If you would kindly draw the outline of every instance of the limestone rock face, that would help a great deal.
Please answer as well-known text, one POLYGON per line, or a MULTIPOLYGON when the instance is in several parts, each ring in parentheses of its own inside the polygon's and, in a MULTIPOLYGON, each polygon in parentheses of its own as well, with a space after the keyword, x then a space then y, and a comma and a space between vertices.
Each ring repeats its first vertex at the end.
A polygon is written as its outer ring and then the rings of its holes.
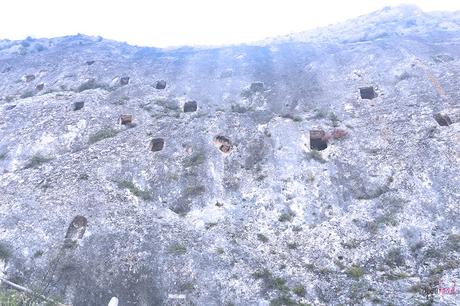
POLYGON ((460 267, 460 13, 424 13, 409 6, 380 11, 336 26, 251 44, 214 48, 157 49, 136 47, 108 40, 84 36, 18 41, 0 41, 0 266, 6 278, 73 305, 107 305, 114 296, 121 305, 368 305, 376 304, 409 305, 421 304, 458 305, 460 295, 438 294, 437 286, 450 286, 452 281, 459 281, 460 267), (120 124, 120 116, 128 114, 134 124, 120 124), (320 131, 313 139, 311 131, 320 131))

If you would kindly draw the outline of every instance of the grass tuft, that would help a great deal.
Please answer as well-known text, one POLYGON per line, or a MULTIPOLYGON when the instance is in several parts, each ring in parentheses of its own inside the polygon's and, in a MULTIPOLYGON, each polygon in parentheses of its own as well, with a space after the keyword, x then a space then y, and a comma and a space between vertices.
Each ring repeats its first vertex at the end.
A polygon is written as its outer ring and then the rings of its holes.
POLYGON ((186 246, 183 245, 179 243, 173 243, 173 244, 169 246, 168 251, 169 253, 177 255, 181 255, 185 254, 187 250, 186 246))
POLYGON ((352 265, 346 272, 348 276, 356 279, 361 278, 364 274, 364 272, 362 268, 356 265, 352 265))
POLYGON ((36 168, 43 164, 52 160, 52 158, 48 158, 43 156, 39 154, 34 154, 29 161, 24 167, 24 169, 35 168, 36 168))
POLYGON ((88 143, 89 144, 93 144, 104 139, 115 137, 118 133, 119 132, 111 128, 104 128, 100 130, 89 136, 88 143))
POLYGON ((140 198, 147 201, 152 199, 151 193, 149 191, 138 188, 132 181, 125 180, 123 181, 117 183, 117 184, 119 188, 124 188, 128 189, 131 193, 140 198))

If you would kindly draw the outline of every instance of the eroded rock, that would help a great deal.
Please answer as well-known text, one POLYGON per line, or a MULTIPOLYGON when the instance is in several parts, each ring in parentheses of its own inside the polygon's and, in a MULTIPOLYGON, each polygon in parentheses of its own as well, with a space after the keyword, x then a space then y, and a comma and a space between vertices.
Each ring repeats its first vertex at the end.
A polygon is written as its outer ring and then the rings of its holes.
POLYGON ((83 102, 85 101, 76 101, 78 102, 74 102, 73 105, 73 110, 75 111, 79 110, 83 108, 85 103, 83 102))
POLYGON ((131 125, 132 123, 133 116, 129 114, 124 114, 119 117, 119 124, 124 125, 131 125))
POLYGON ((150 151, 155 152, 157 152, 163 150, 164 146, 164 139, 162 138, 154 138, 156 139, 152 139, 150 143, 150 151))
POLYGON ((221 152, 228 154, 232 149, 232 145, 230 139, 224 136, 220 135, 219 135, 215 137, 213 143, 218 147, 221 152))
POLYGON ((165 89, 166 85, 166 81, 164 80, 160 80, 155 83, 155 88, 160 90, 165 89))
POLYGON ((320 151, 326 149, 328 145, 325 131, 321 130, 311 130, 310 133, 310 149, 320 151))
POLYGON ((375 92, 374 87, 370 86, 368 87, 363 87, 359 89, 360 91, 360 95, 362 99, 373 99, 377 97, 377 93, 375 92))
POLYGON ((189 101, 184 103, 183 111, 186 112, 195 112, 197 109, 197 102, 195 101, 189 101))
POLYGON ((448 126, 452 124, 452 121, 450 117, 446 114, 440 113, 436 113, 434 117, 437 123, 441 126, 448 126))
POLYGON ((130 80, 130 77, 126 76, 124 76, 120 78, 120 85, 125 86, 123 85, 128 85, 130 80))

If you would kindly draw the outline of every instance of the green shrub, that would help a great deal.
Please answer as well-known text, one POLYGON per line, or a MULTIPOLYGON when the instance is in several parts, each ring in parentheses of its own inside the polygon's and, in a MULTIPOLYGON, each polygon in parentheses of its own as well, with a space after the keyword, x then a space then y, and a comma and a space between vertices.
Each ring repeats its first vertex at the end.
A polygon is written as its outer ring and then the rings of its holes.
POLYGON ((292 213, 283 213, 279 216, 278 221, 283 222, 288 222, 292 221, 294 214, 292 213))
POLYGON ((32 91, 27 91, 25 92, 19 96, 21 97, 19 98, 23 99, 28 98, 34 96, 34 92, 32 91))
POLYGON ((286 281, 283 279, 279 277, 274 277, 270 271, 266 269, 262 269, 253 273, 252 275, 255 279, 262 280, 267 289, 274 289, 282 291, 287 291, 288 289, 286 285, 286 281))
POLYGON ((264 243, 268 242, 269 239, 264 235, 260 233, 257 234, 257 239, 262 242, 264 243))
POLYGON ((361 278, 364 274, 364 272, 362 268, 356 265, 352 265, 346 272, 349 277, 356 278, 356 279, 361 278))
POLYGON ((35 168, 39 167, 41 165, 52 160, 52 158, 49 158, 45 157, 40 154, 34 154, 29 161, 24 167, 24 169, 35 168))
POLYGON ((292 289, 293 293, 294 293, 298 296, 304 297, 306 293, 306 290, 304 286, 303 285, 299 285, 297 286, 292 289))
POLYGON ((271 300, 269 305, 272 306, 297 306, 302 305, 293 300, 288 296, 287 295, 283 295, 281 296, 271 300))
POLYGON ((216 253, 220 255, 225 253, 224 249, 220 247, 216 249, 216 253))
POLYGON ((6 261, 7 260, 10 258, 12 253, 9 247, 5 244, 0 242, 0 260, 6 261))
POLYGON ((197 185, 199 186, 189 186, 187 187, 185 192, 187 196, 197 196, 205 192, 205 186, 201 185, 197 185))
POLYGON ((4 289, 0 289, 0 305, 11 306, 20 306, 25 305, 27 298, 24 293, 19 292, 15 290, 10 289, 6 290, 4 289))
POLYGON ((79 93, 88 90, 101 88, 100 89, 108 90, 108 86, 105 84, 99 83, 95 81, 97 80, 91 79, 90 79, 81 84, 75 91, 79 93))
POLYGON ((210 222, 205 224, 205 229, 209 230, 210 229, 215 226, 219 224, 216 222, 210 222))
POLYGON ((118 182, 118 187, 120 188, 124 188, 128 189, 131 193, 140 198, 144 200, 151 200, 152 198, 151 194, 149 191, 140 189, 131 181, 129 181, 125 180, 125 181, 118 182))
POLYGON ((311 150, 313 151, 306 152, 305 155, 306 161, 307 159, 309 161, 314 160, 318 162, 323 164, 327 162, 322 156, 321 153, 315 150, 311 150))
POLYGON ((183 245, 179 243, 173 243, 173 244, 169 246, 168 251, 169 253, 177 255, 181 255, 185 254, 187 250, 186 246, 183 245))
POLYGON ((447 239, 447 244, 448 248, 452 250, 453 251, 460 251, 460 234, 450 234, 447 239))
POLYGON ((193 154, 191 157, 187 158, 184 162, 184 167, 188 168, 191 167, 197 166, 204 163, 206 161, 206 157, 204 153, 200 152, 193 154))
POLYGON ((111 128, 104 128, 100 130, 89 136, 88 144, 93 144, 104 139, 115 137, 118 133, 119 132, 111 128))
POLYGON ((392 248, 387 254, 384 261, 387 265, 394 268, 394 267, 401 266, 405 264, 405 259, 400 248, 392 248))

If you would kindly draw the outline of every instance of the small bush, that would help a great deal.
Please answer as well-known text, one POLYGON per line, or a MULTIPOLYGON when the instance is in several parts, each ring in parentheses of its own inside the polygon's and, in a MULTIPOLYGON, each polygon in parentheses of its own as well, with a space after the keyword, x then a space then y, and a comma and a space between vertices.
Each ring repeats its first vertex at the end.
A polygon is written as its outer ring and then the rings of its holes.
POLYGON ((205 192, 205 186, 201 185, 197 185, 199 186, 188 186, 186 189, 186 195, 191 196, 197 196, 205 192))
POLYGON ((140 198, 144 200, 151 200, 152 198, 151 193, 148 191, 139 189, 133 182, 129 181, 122 181, 117 183, 119 188, 124 188, 128 189, 131 193, 140 198))
POLYGON ((283 295, 281 296, 271 300, 269 306, 297 306, 302 304, 299 304, 295 301, 290 298, 290 297, 286 295, 283 295))
POLYGON ((264 270, 255 271, 257 272, 252 273, 252 277, 256 279, 264 279, 271 278, 273 277, 271 273, 271 272, 266 269, 262 269, 264 270))
POLYGON ((408 274, 404 272, 400 272, 400 273, 391 274, 387 275, 388 279, 391 280, 399 280, 408 278, 409 276, 408 274))
POLYGON ((24 166, 24 169, 35 168, 36 168, 43 164, 52 160, 52 158, 48 158, 43 156, 39 154, 35 154, 37 155, 32 156, 28 163, 24 166))
POLYGON ((90 79, 81 84, 75 91, 79 93, 88 90, 101 88, 100 89, 108 90, 108 86, 105 84, 98 83, 95 79, 90 79))
POLYGON ((87 173, 83 173, 79 175, 78 178, 80 180, 87 180, 89 179, 89 175, 87 173))
POLYGON ((299 285, 297 286, 292 289, 293 293, 295 293, 297 296, 304 297, 306 293, 306 290, 304 286, 303 285, 299 285))
POLYGON ((34 96, 34 92, 32 91, 27 91, 25 92, 19 96, 21 97, 19 98, 23 99, 28 98, 34 96))
POLYGON ((168 249, 168 252, 176 255, 181 255, 185 254, 187 250, 185 246, 179 243, 175 243, 171 245, 170 245, 168 249))
POLYGON ((257 234, 257 239, 262 242, 264 243, 268 242, 269 239, 264 235, 260 233, 257 234))
POLYGON ((252 275, 255 279, 262 280, 264 284, 267 289, 274 289, 282 291, 287 291, 288 289, 286 285, 286 281, 283 279, 279 277, 274 277, 270 271, 266 269, 265 269, 254 272, 252 275))
POLYGON ((321 153, 315 150, 313 150, 305 153, 305 157, 308 161, 313 160, 317 161, 318 162, 323 164, 327 162, 322 156, 321 153))
POLYGON ((364 272, 362 268, 358 266, 354 265, 353 265, 346 272, 349 277, 355 278, 357 279, 363 276, 364 274, 364 272))
POLYGON ((278 290, 284 291, 287 290, 286 283, 287 282, 283 279, 279 277, 276 277, 272 279, 272 287, 278 290))
POLYGON ((1 289, 0 292, 0 305, 11 306, 17 306, 28 305, 30 304, 26 304, 28 299, 24 292, 22 293, 12 289, 8 289, 8 290, 1 289))
POLYGON ((88 144, 93 144, 104 139, 115 137, 118 133, 119 132, 111 128, 104 128, 100 130, 89 136, 88 144))
POLYGON ((188 168, 191 167, 197 166, 204 163, 206 160, 206 155, 201 152, 197 153, 196 153, 191 156, 184 161, 184 167, 188 168))
POLYGON ((224 254, 225 253, 224 249, 219 247, 219 248, 216 249, 216 253, 220 255, 224 254))
POLYGON ((389 251, 385 257, 384 263, 393 268, 396 267, 401 266, 405 264, 405 259, 400 248, 394 248, 389 251))
POLYGON ((219 224, 216 222, 210 222, 205 224, 205 229, 209 230, 210 229, 215 226, 219 224))
POLYGON ((330 118, 333 127, 338 127, 339 125, 340 120, 339 119, 335 113, 330 113, 329 116, 329 120, 330 118))
POLYGON ((296 249, 298 248, 298 244, 294 242, 290 243, 287 244, 287 245, 289 249, 296 249))
POLYGON ((294 214, 292 213, 283 213, 279 216, 278 221, 281 222, 288 222, 292 221, 292 220, 294 216, 294 214))
POLYGON ((9 247, 5 244, 0 242, 0 260, 6 261, 11 257, 12 253, 9 247))
POLYGON ((447 244, 448 248, 454 251, 460 251, 460 234, 450 234, 447 239, 447 244))

